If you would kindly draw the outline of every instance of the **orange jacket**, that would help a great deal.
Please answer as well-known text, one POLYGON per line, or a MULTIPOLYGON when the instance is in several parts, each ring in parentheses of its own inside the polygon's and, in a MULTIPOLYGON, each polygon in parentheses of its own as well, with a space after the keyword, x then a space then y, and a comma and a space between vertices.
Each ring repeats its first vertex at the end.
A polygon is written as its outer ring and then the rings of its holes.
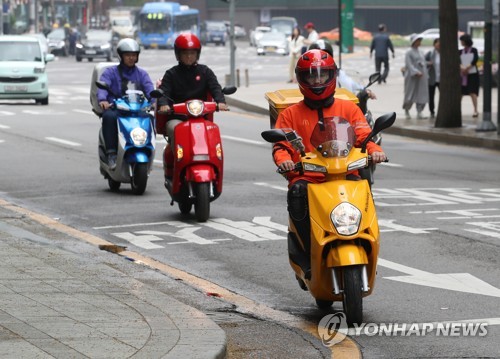
MULTIPOLYGON (((303 101, 284 109, 279 115, 275 127, 276 128, 289 128, 293 129, 302 137, 305 148, 305 152, 309 152, 313 150, 310 140, 311 135, 318 121, 318 110, 307 107, 303 101)), ((371 129, 359 107, 351 101, 339 99, 335 99, 333 105, 327 108, 323 108, 323 114, 324 118, 338 116, 344 118, 350 122, 356 134, 356 141, 355 146, 359 147, 363 141, 370 133, 371 129)), ((287 160, 291 160, 296 163, 300 161, 300 154, 286 141, 276 143, 273 147, 273 154, 274 160, 277 166, 287 160)), ((296 172, 288 172, 287 177, 291 184, 300 179, 306 179, 309 181, 317 183, 322 181, 324 177, 321 173, 308 173, 307 176, 301 176, 296 172)), ((370 141, 367 145, 368 154, 379 151, 382 152, 381 147, 370 141)))

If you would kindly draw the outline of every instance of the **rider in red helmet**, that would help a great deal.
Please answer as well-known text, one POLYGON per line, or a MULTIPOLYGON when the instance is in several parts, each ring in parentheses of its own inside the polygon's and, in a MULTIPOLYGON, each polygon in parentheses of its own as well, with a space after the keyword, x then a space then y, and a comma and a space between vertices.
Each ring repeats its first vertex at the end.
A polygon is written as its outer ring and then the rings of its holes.
MULTIPOLYGON (((180 103, 192 99, 208 100, 208 96, 211 95, 214 101, 218 103, 218 107, 220 111, 229 111, 222 89, 214 73, 208 66, 198 63, 201 51, 201 42, 195 34, 187 33, 178 35, 175 41, 174 46, 175 55, 179 65, 174 66, 165 72, 159 87, 164 92, 164 96, 158 99, 159 110, 163 112, 170 111, 171 107, 174 103, 180 103)), ((171 119, 167 121, 166 130, 172 149, 174 149, 174 127, 182 121, 175 119, 171 119)))
MULTIPOLYGON (((334 98, 336 86, 337 67, 333 58, 330 54, 322 50, 314 49, 304 53, 297 62, 295 72, 301 93, 305 96, 303 100, 285 109, 279 114, 275 127, 293 129, 302 138, 306 153, 312 151, 313 147, 310 142, 311 134, 316 125, 325 118, 337 116, 343 118, 349 122, 354 129, 356 137, 355 146, 359 146, 372 130, 359 107, 351 101, 334 98)), ((300 156, 297 152, 287 141, 276 143, 273 147, 273 155, 276 165, 282 170, 288 171, 287 178, 289 182, 288 201, 288 210, 294 224, 300 235, 306 242, 301 266, 306 274, 310 269, 310 226, 308 209, 307 188, 307 183, 320 183, 324 178, 323 174, 311 172, 307 172, 302 175, 294 171, 295 163, 300 161, 300 156)), ((378 145, 373 142, 368 142, 367 149, 372 158, 373 162, 378 163, 386 160, 386 155, 378 145)), ((293 233, 289 233, 289 243, 297 241, 293 233)), ((361 179, 356 174, 352 174, 347 178, 355 180, 361 179)), ((292 246, 301 249, 300 244, 292 246)))

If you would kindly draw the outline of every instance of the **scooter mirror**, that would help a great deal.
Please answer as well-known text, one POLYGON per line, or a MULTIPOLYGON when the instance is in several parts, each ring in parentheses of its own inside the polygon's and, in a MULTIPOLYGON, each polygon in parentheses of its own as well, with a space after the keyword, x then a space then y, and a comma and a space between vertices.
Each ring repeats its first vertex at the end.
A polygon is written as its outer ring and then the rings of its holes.
POLYGON ((383 115, 376 119, 373 129, 373 133, 374 132, 378 133, 387 128, 391 127, 394 123, 396 118, 396 114, 395 112, 391 112, 383 115))
POLYGON ((234 94, 237 90, 237 87, 233 86, 228 86, 230 87, 224 87, 222 90, 223 94, 228 95, 234 94))
POLYGON ((110 91, 110 90, 109 86, 105 83, 101 81, 96 81, 95 83, 98 88, 104 90, 110 91))
POLYGON ((283 141, 287 139, 286 136, 286 132, 281 129, 270 129, 272 130, 267 130, 262 132, 261 135, 265 141, 272 143, 283 141))
POLYGON ((366 150, 366 146, 367 144, 370 140, 372 138, 383 130, 390 127, 394 124, 396 118, 396 114, 395 112, 391 112, 383 115, 376 119, 372 130, 370 134, 366 138, 363 142, 361 146, 362 151, 360 152, 364 153, 366 150))
POLYGON ((369 78, 369 85, 365 87, 368 87, 374 83, 378 81, 381 76, 380 72, 376 72, 372 74, 371 74, 369 78))
POLYGON ((152 97, 155 98, 159 98, 163 96, 163 91, 160 89, 156 89, 154 90, 150 93, 151 98, 152 97))

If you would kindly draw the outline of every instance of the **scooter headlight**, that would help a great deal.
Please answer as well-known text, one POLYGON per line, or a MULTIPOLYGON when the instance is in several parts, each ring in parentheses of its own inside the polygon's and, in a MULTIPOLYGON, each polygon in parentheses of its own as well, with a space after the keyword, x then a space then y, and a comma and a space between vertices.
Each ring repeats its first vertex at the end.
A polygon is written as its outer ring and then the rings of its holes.
POLYGON ((202 114, 202 113, 204 109, 204 105, 203 101, 199 100, 192 100, 187 103, 187 107, 188 111, 191 115, 196 117, 202 114))
POLYGON ((135 129, 131 131, 131 138, 135 146, 141 146, 145 144, 147 140, 147 133, 144 129, 140 128, 135 128, 135 129))
POLYGON ((344 202, 335 207, 330 216, 333 224, 339 234, 344 235, 352 235, 358 232, 361 216, 361 212, 356 207, 349 203, 344 202))

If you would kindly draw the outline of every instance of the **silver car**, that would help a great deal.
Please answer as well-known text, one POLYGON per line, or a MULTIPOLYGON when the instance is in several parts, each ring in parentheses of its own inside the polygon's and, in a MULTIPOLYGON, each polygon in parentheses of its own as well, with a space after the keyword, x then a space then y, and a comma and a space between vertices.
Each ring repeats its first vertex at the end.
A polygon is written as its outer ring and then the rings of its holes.
POLYGON ((257 42, 257 54, 260 56, 268 54, 277 54, 287 56, 289 53, 287 36, 281 32, 272 31, 263 34, 261 39, 257 42))
POLYGON ((250 46, 257 46, 258 41, 262 38, 263 34, 271 31, 271 28, 266 26, 258 26, 250 32, 249 43, 250 41, 250 46))

